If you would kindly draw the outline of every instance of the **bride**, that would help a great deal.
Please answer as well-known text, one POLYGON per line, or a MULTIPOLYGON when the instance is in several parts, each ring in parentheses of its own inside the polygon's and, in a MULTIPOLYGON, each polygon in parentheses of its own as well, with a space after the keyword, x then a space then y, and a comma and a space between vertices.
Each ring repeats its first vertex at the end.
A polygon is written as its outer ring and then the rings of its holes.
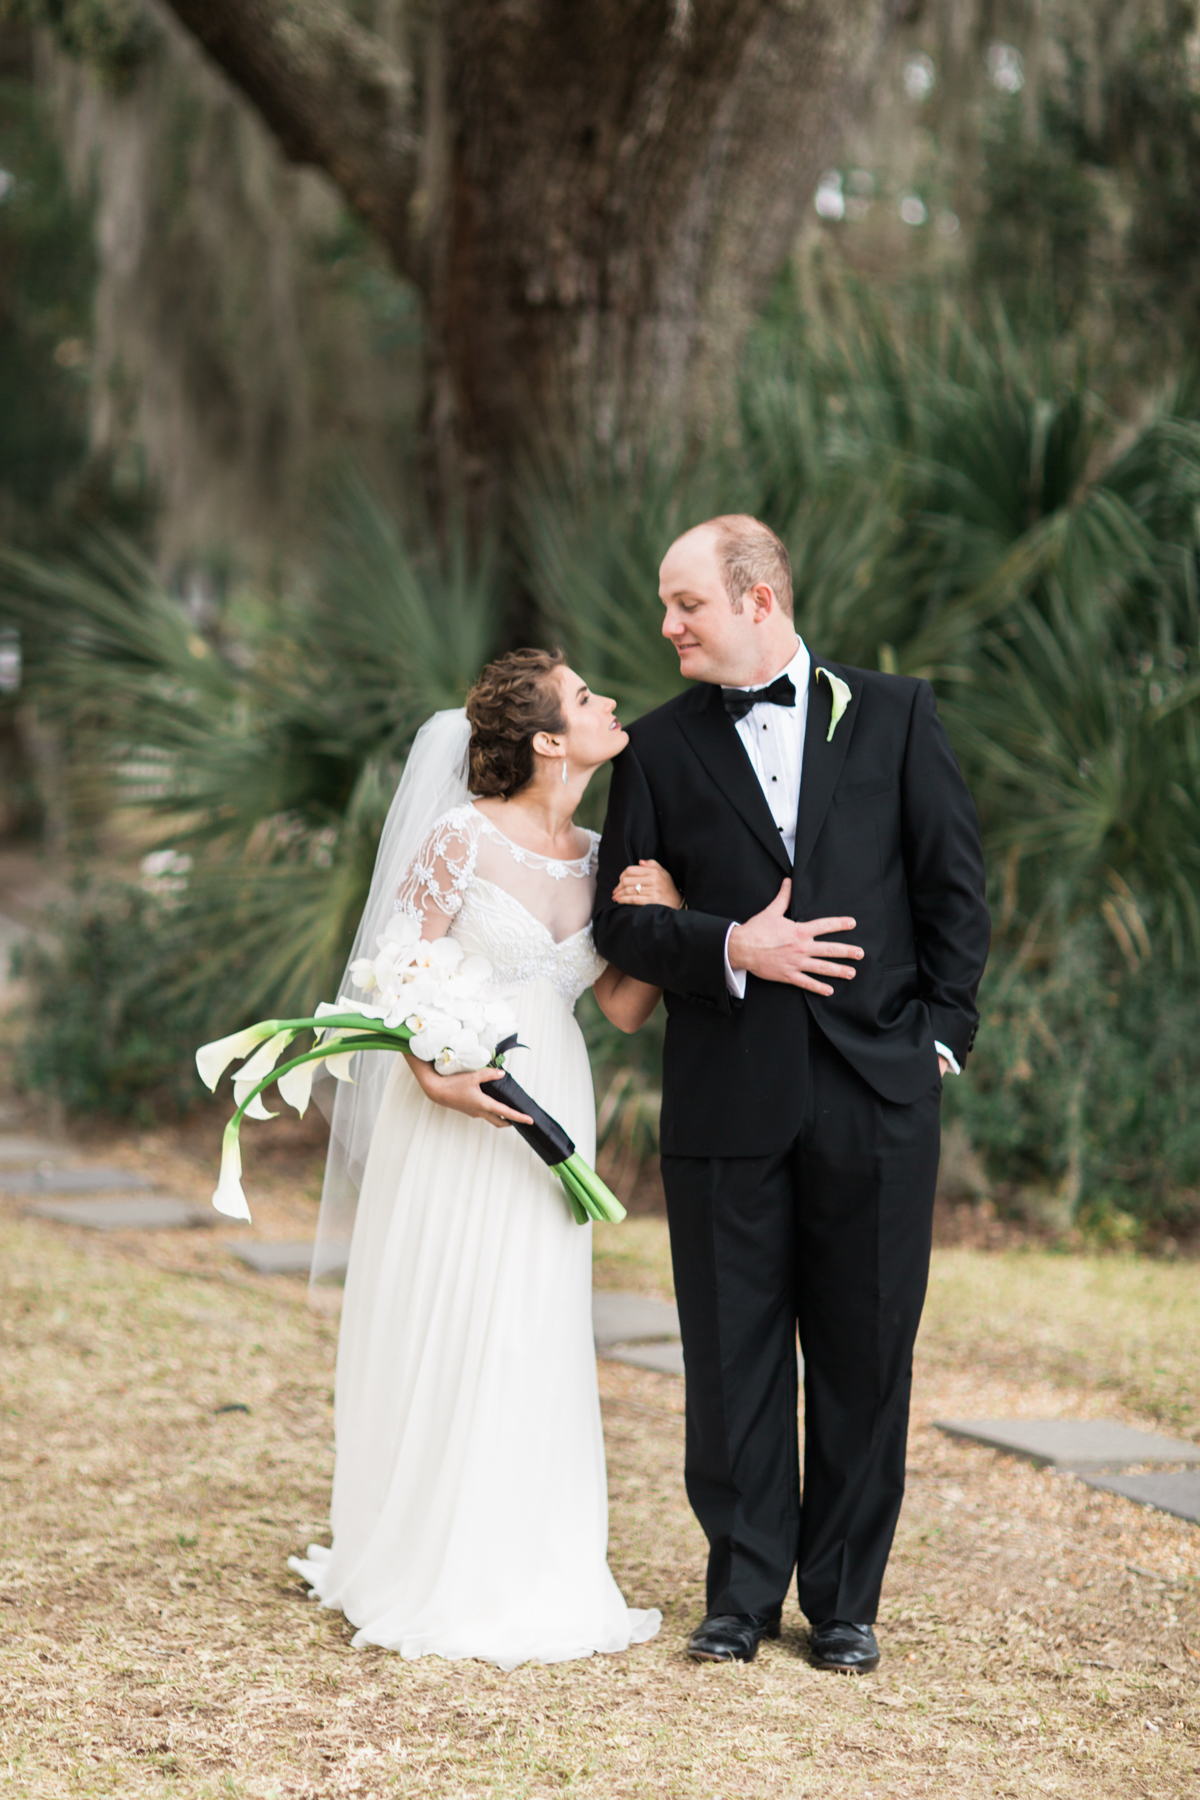
MULTIPOLYGON (((361 1163, 361 1189, 350 1244, 336 1378, 332 1545, 289 1560, 325 1606, 340 1609, 357 1629, 355 1640, 418 1657, 482 1658, 505 1668, 623 1650, 656 1634, 661 1613, 628 1608, 608 1568, 606 1475, 591 1324, 591 1228, 573 1222, 562 1187, 510 1125, 522 1117, 488 1095, 494 1069, 445 1077, 413 1057, 371 1057, 354 1088, 338 1086, 317 1256, 345 1226, 345 1199, 361 1163)), ((612 701, 593 694, 559 654, 525 649, 507 654, 483 671, 462 712, 437 714, 418 734, 381 843, 372 890, 354 953, 371 952, 391 910, 404 910, 431 941, 447 933, 491 961, 519 1016, 521 1046, 506 1058, 514 1077, 569 1132, 586 1161, 595 1158, 594 1100, 588 1058, 572 1008, 589 984, 608 1019, 634 1032, 654 1010, 660 992, 602 963, 590 931, 598 840, 572 818, 591 776, 628 743, 612 701)), ((632 904, 682 904, 669 876, 655 863, 626 869, 616 892, 632 904)))

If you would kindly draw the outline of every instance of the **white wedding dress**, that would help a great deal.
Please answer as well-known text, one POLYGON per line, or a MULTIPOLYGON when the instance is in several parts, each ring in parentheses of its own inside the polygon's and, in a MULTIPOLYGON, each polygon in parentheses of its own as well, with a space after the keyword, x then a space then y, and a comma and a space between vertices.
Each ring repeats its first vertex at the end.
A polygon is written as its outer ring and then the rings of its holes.
MULTIPOLYGON (((326 1607, 339 1608, 358 1629, 353 1643, 384 1646, 406 1657, 480 1658, 506 1668, 618 1651, 655 1635, 662 1615, 628 1608, 607 1566, 607 1491, 591 1319, 591 1227, 574 1223, 561 1185, 513 1129, 501 1130, 431 1103, 397 1056, 371 1141, 350 1252, 337 1365, 331 1550, 315 1545, 291 1563, 326 1607)), ((573 1004, 603 969, 589 930, 597 846, 577 862, 550 861, 516 846, 470 803, 439 819, 402 885, 397 905, 421 922, 427 938, 450 930, 467 952, 485 955, 512 996, 523 1046, 505 1059, 514 1076, 594 1160, 594 1088, 573 1004)))

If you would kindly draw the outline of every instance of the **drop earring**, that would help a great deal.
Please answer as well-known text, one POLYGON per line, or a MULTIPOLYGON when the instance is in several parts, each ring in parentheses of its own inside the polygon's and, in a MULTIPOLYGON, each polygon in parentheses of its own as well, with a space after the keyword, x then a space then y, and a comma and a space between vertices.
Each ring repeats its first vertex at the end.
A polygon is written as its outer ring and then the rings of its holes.
POLYGON ((565 755, 562 761, 562 779, 563 785, 567 785, 568 781, 567 761, 565 755))

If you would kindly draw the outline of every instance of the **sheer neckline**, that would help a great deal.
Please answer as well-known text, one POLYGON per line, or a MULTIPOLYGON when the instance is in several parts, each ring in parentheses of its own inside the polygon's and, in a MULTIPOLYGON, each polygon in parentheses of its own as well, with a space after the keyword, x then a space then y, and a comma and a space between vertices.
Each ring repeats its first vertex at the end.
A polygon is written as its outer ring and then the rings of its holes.
POLYGON ((555 868, 576 870, 582 875, 590 874, 598 840, 597 835, 586 828, 580 827, 590 839, 588 850, 578 858, 552 858, 532 850, 510 838, 486 815, 481 812, 473 800, 467 804, 483 826, 491 835, 500 840, 519 862, 528 859, 538 863, 550 865, 555 868))
POLYGON ((556 948, 561 948, 592 930, 590 920, 561 939, 555 937, 550 927, 534 913, 516 896, 499 884, 484 877, 475 876, 476 885, 489 888, 519 910, 536 927, 543 932, 556 948))

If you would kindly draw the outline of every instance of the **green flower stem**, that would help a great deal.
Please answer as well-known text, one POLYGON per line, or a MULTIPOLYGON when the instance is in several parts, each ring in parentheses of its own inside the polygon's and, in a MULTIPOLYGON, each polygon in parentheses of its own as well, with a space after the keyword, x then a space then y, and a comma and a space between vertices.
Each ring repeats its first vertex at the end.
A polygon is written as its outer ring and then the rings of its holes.
POLYGON ((577 1181, 586 1193, 592 1216, 613 1223, 619 1222, 627 1216, 625 1210, 617 1198, 592 1168, 576 1153, 568 1160, 577 1181))
POLYGON ((553 1171, 562 1180, 572 1204, 572 1211, 579 1223, 584 1223, 588 1217, 598 1222, 617 1223, 626 1218, 626 1211, 617 1198, 596 1173, 577 1152, 561 1164, 555 1165, 553 1171), (580 1218, 578 1209, 582 1209, 584 1217, 580 1218))
POLYGON ((571 1213, 576 1223, 582 1225, 587 1223, 590 1215, 576 1186, 571 1172, 567 1168, 567 1164, 563 1163, 552 1167, 551 1172, 562 1181, 571 1213))
POLYGON ((406 1039, 411 1035, 405 1026, 389 1027, 378 1020, 373 1020, 353 1011, 343 1013, 286 1020, 264 1021, 257 1029, 261 1029, 265 1035, 262 1041, 283 1031, 288 1031, 294 1034, 306 1028, 320 1033, 332 1029, 352 1029, 371 1030, 377 1034, 386 1035, 395 1032, 400 1034, 406 1039))
MULTIPOLYGON (((240 1123, 246 1109, 255 1098, 283 1076, 306 1063, 326 1060, 329 1056, 355 1052, 366 1049, 379 1049, 402 1053, 410 1041, 412 1034, 404 1027, 391 1028, 381 1027, 379 1032, 350 1039, 336 1040, 313 1049, 276 1067, 257 1083, 236 1110, 230 1122, 240 1132, 240 1123)), ((299 1026, 312 1025, 314 1021, 300 1021, 299 1026)), ((292 1022, 287 1022, 280 1028, 289 1028, 292 1022)))

